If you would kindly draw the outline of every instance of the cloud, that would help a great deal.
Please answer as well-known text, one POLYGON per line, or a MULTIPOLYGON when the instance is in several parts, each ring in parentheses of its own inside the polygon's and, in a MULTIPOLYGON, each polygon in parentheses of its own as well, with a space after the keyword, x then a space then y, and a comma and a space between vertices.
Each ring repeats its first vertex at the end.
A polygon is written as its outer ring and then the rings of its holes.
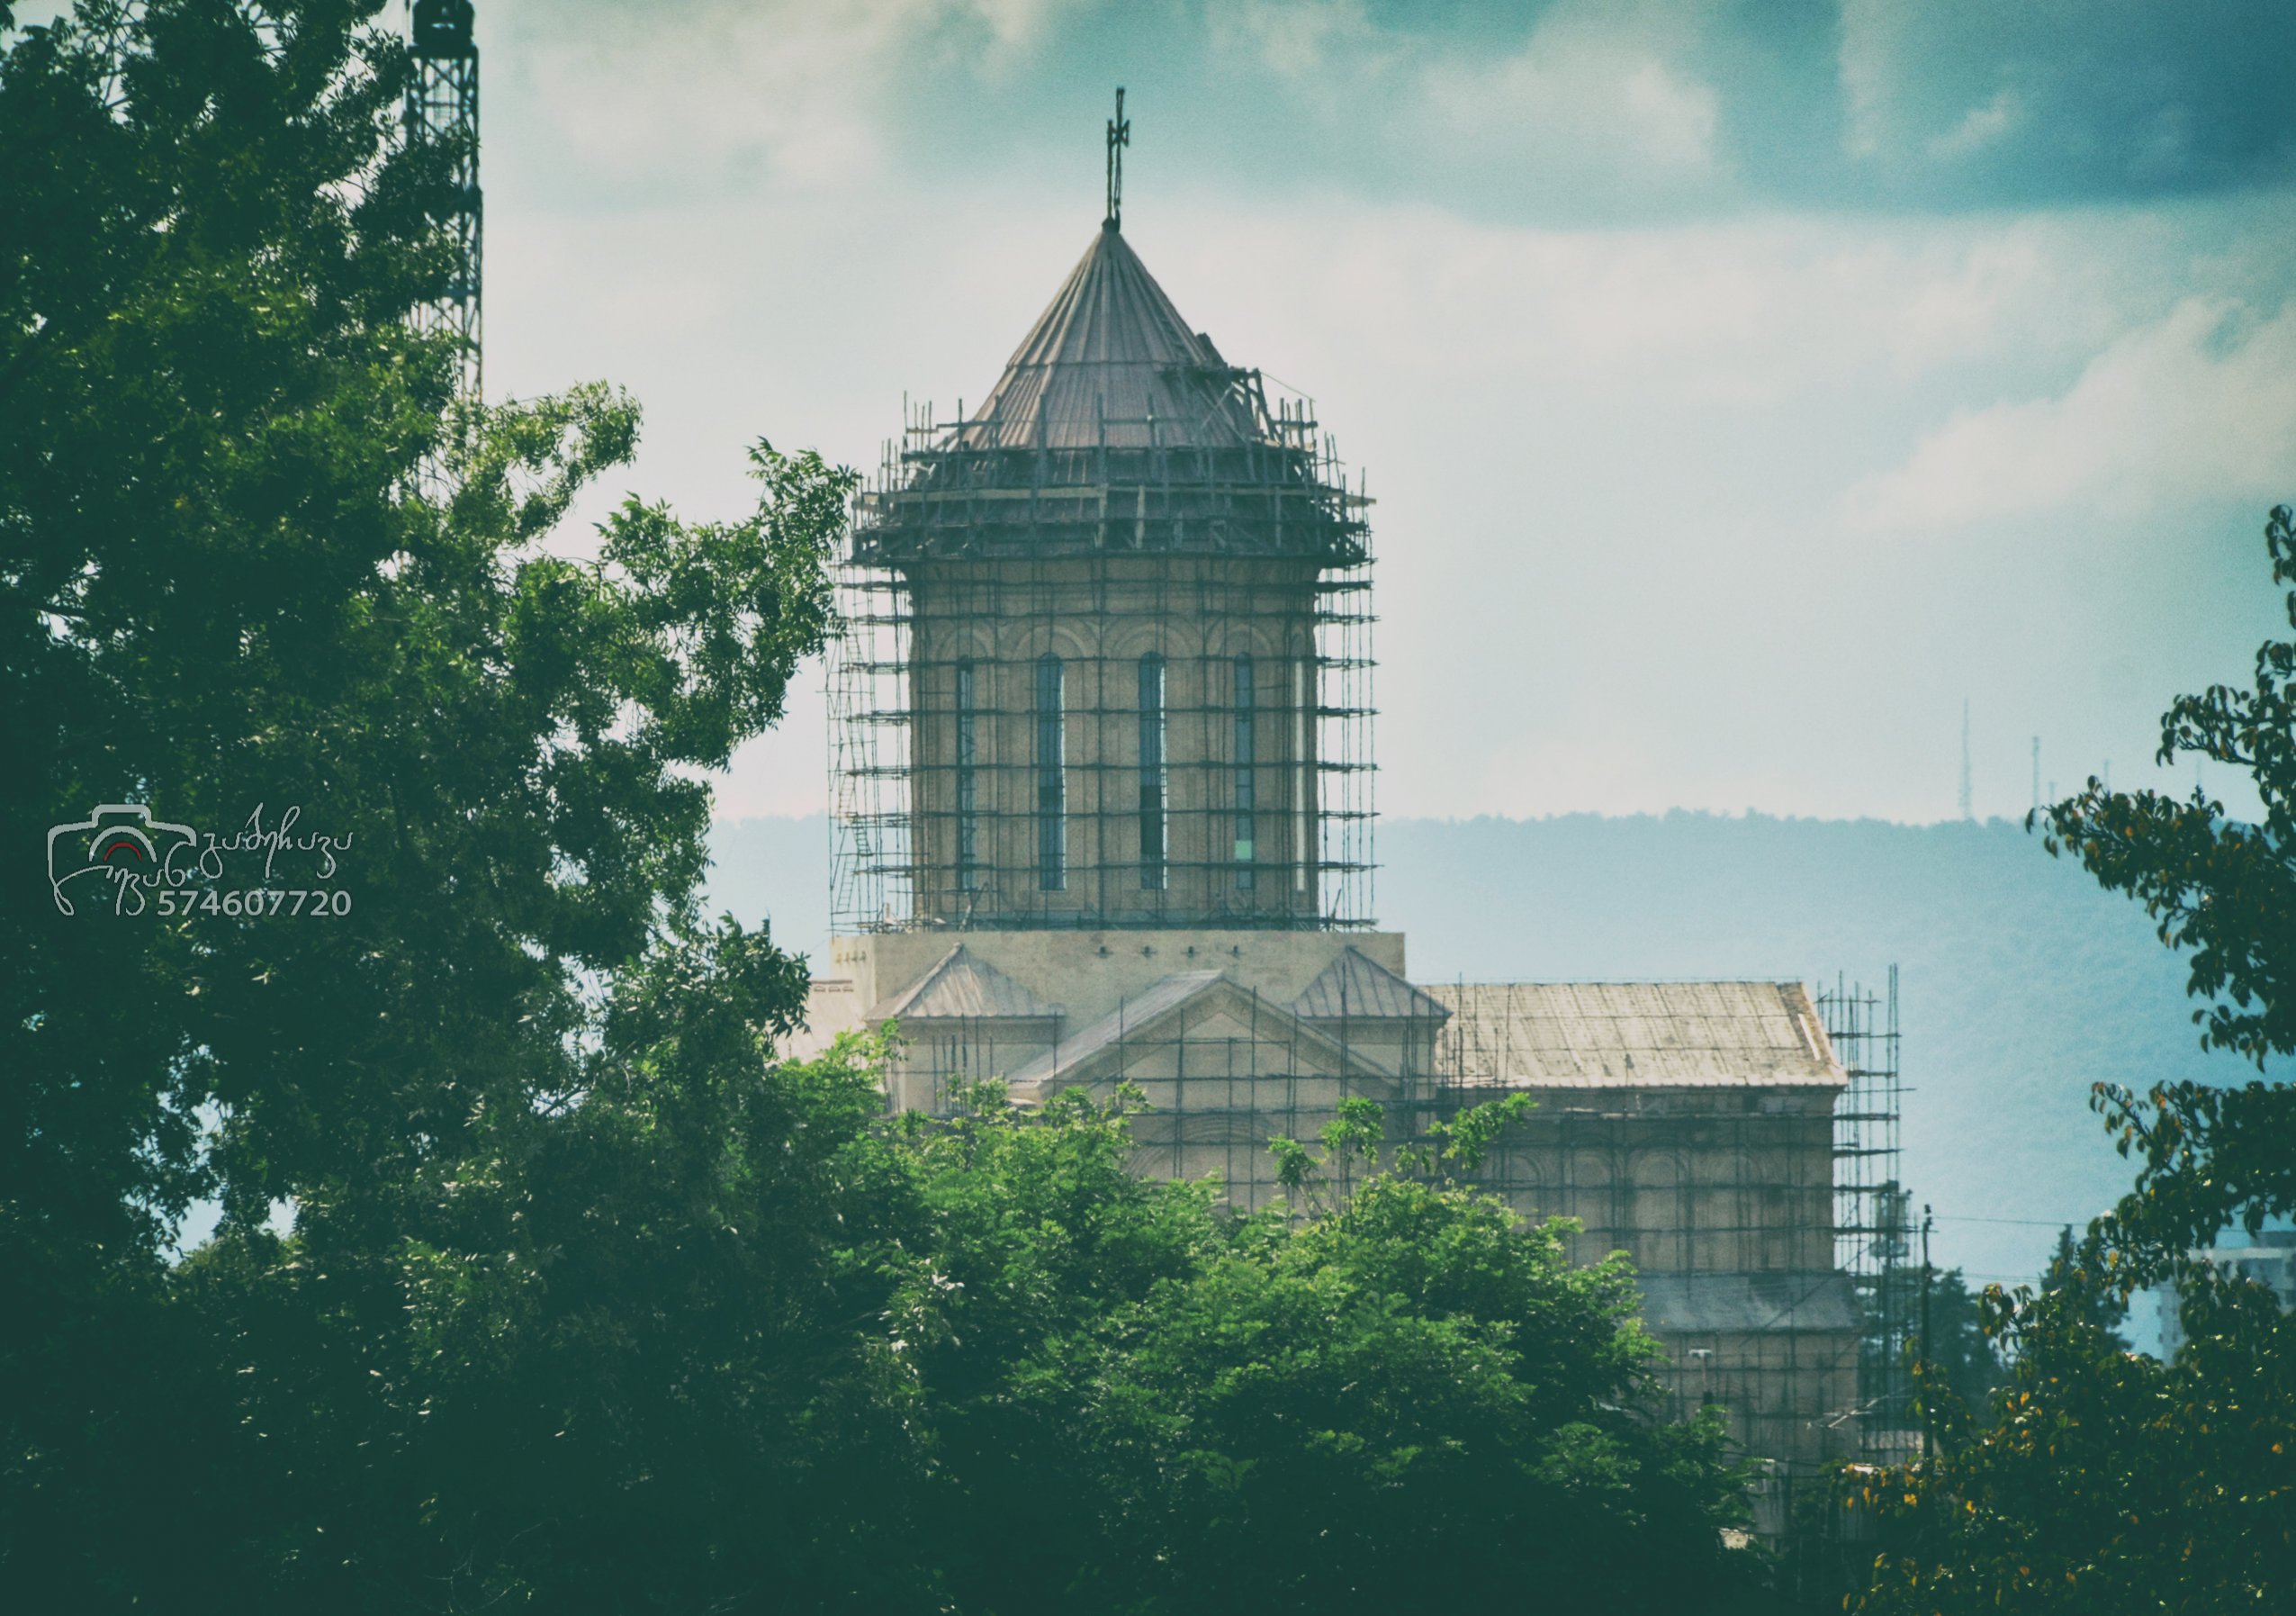
POLYGON ((1682 174, 1703 176, 1713 171, 1719 97, 1711 86, 1697 82, 1636 44, 1588 28, 1541 28, 1519 51, 1493 59, 1458 57, 1428 62, 1418 73, 1418 86, 1431 129, 1450 149, 1464 149, 1594 177, 1608 176, 1643 183, 1682 174))
POLYGON ((1203 99, 1189 114, 1233 122, 1270 104, 1292 114, 1255 128, 1249 163, 1317 176, 1354 191, 1413 195, 1520 222, 1706 217, 1764 205, 1938 212, 2224 193, 2296 182, 2296 134, 2279 65, 2296 53, 2296 10, 2281 0, 2213 0, 2172 8, 2153 0, 1826 0, 1802 5, 1706 5, 1688 0, 1450 0, 1440 5, 1384 0, 1172 0, 1138 6, 1163 55, 1205 64, 1203 99))
POLYGON ((910 170, 945 184, 1014 153, 1044 168, 1095 167, 1099 109, 1111 83, 1127 82, 1139 108, 1139 161, 1216 159, 1239 187, 1274 193, 1308 184, 1352 195, 1428 201, 1488 220, 1548 225, 1713 218, 1772 208, 1946 211, 2246 190, 2296 181, 2296 142, 2276 65, 2296 51, 2296 7, 2244 0, 2167 9, 2154 0, 1925 0, 1751 6, 1634 0, 492 0, 480 11, 491 104, 518 108, 593 212, 640 202, 665 168, 689 193, 761 182, 833 192, 910 170))
POLYGON ((2290 182, 2296 169, 2282 64, 2296 51, 2296 10, 2277 0, 2225 0, 2169 7, 2149 0, 1841 0, 1837 74, 1842 112, 1843 193, 1945 207, 2174 194, 2290 182))
POLYGON ((2023 105, 2012 91, 2004 88, 1984 104, 1973 107, 1952 129, 1931 140, 1929 149, 1933 156, 1949 158, 1965 157, 1996 142, 2023 120, 2023 105))
POLYGON ((2265 318, 2228 299, 2191 298, 2157 323, 2129 332, 2096 357, 2060 396, 1992 405, 1956 415, 1922 441, 1904 465, 1852 487, 1845 502, 1851 522, 1864 528, 1928 528, 2063 510, 2138 515, 2185 502, 2285 498, 2296 481, 2296 300, 2265 318))
POLYGON ((898 96, 920 77, 952 68, 992 77, 1027 57, 1076 0, 679 0, 650 5, 607 5, 599 0, 526 1, 480 11, 490 72, 511 74, 519 111, 547 126, 547 144, 590 185, 628 185, 669 176, 681 187, 713 181, 729 170, 804 189, 833 190, 881 174, 901 128, 898 96))
POLYGON ((1380 37, 1360 4, 1353 0, 1243 0, 1230 6, 1215 8, 1207 18, 1214 49, 1243 53, 1255 58, 1279 78, 1298 81, 1328 70, 1342 58, 1378 47, 1380 37))
POLYGON ((1460 7, 1448 32, 1412 11, 1382 21, 1356 0, 1251 0, 1209 13, 1203 46, 1224 74, 1258 80, 1317 125, 1320 160, 1347 163, 1358 179, 1395 186, 1493 188, 1571 211, 1615 212, 1617 202, 1688 196, 1715 182, 1721 95, 1684 62, 1687 42, 1678 31, 1650 23, 1651 7, 1628 11, 1565 0, 1526 19, 1519 9, 1460 7))
MULTIPOLYGON (((1210 321, 1193 287, 1211 286, 1267 328, 1318 326, 1317 348, 1366 357, 1398 375, 1501 377, 1667 407, 1804 402, 1832 410, 1887 401, 1912 386, 1944 390, 1933 411, 1970 389, 2049 385, 2116 332, 2169 306, 2157 284, 2191 270, 2189 247, 2150 221, 1984 217, 1911 224, 1788 215, 1624 230, 1534 230, 1490 225, 1425 206, 1337 205, 1319 199, 1315 206, 1192 212, 1175 233, 1180 243, 1220 241, 1219 259, 1181 268, 1158 236, 1142 236, 1142 248, 1193 318, 1210 321), (1268 276, 1254 266, 1282 265, 1312 250, 1315 272, 1268 276)), ((1213 334, 1239 353, 1241 338, 1222 324, 1213 334)), ((1855 474, 1814 466, 1811 479, 1855 474)))

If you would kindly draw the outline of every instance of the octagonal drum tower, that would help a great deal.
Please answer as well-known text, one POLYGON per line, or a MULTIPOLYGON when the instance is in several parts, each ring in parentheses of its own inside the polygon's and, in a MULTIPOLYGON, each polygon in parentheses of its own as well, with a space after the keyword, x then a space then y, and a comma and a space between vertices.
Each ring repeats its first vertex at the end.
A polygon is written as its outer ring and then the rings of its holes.
POLYGON ((1233 366, 1180 315, 1112 221, 1104 224, 977 411, 947 423, 916 411, 860 501, 842 596, 845 627, 833 670, 833 920, 837 931, 1099 928, 1346 929, 1371 925, 1370 549, 1364 494, 1349 488, 1307 402, 1273 395, 1260 372, 1233 366))

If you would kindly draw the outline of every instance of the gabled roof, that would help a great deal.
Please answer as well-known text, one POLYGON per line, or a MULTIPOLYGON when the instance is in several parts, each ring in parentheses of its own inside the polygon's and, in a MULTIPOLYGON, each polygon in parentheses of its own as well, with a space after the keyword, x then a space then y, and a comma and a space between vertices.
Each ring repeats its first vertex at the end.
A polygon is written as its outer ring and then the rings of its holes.
POLYGON ((1234 447, 1256 438, 1250 406, 1229 386, 1230 372, 1208 337, 1193 330, 1116 228, 1104 225, 1012 357, 1002 376, 962 436, 966 447, 1075 449, 1102 447, 1234 447), (1156 422, 1152 446, 1148 420, 1156 422))
POLYGON ((1810 998, 1799 983, 1752 982, 1428 985, 1427 991, 1454 1012, 1446 1036, 1455 1040, 1462 1082, 1513 1088, 1842 1087, 1848 1081, 1810 998))
POLYGON ((1297 997, 1291 1007, 1296 1015, 1318 1019, 1427 1017, 1439 1024, 1450 1016, 1449 1007, 1349 945, 1297 997))
POLYGON ((1310 1050, 1334 1071, 1353 1071, 1359 1076, 1391 1079, 1393 1075, 1382 1062, 1339 1042, 1280 1004, 1257 997, 1220 971, 1179 973, 1159 980, 1149 990, 1012 1072, 1009 1080, 1015 1090, 1067 1081, 1090 1081, 1086 1068, 1130 1039, 1139 1039, 1143 1048, 1166 1040, 1175 1019, 1184 1023, 1191 1008, 1216 1009, 1215 1000, 1239 1019, 1249 1019, 1270 1049, 1310 1050))
POLYGON ((1014 1086, 1060 1077, 1085 1060, 1122 1041, 1126 1034, 1144 1027, 1221 982, 1224 974, 1217 970, 1181 973, 1160 980, 1147 992, 1040 1055, 1010 1075, 1014 1086))
POLYGON ((1024 987, 958 943, 914 984, 870 1012, 869 1020, 903 1019, 1011 1018, 1049 1019, 1058 1013, 1024 987))

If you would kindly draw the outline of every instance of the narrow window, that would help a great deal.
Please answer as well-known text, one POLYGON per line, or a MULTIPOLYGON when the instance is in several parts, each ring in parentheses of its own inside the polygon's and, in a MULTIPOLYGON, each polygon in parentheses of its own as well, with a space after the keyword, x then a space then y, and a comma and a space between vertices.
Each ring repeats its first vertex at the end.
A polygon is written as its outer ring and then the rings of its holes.
POLYGON ((1141 889, 1162 891, 1166 888, 1168 793, 1166 761, 1166 664, 1160 654, 1148 653, 1139 663, 1139 820, 1141 889))
POLYGON ((1038 830, 1038 869, 1040 889, 1065 890, 1066 867, 1063 666, 1058 658, 1048 653, 1038 660, 1036 673, 1036 799, 1038 830))
POLYGON ((968 661, 959 664, 956 672, 955 709, 956 862, 959 889, 968 892, 979 889, 977 776, 977 692, 975 664, 968 661))
POLYGON ((1294 833, 1294 891, 1303 893, 1308 889, 1310 863, 1315 853, 1311 835, 1312 804, 1309 788, 1308 697, 1310 683, 1305 659, 1293 662, 1292 756, 1293 772, 1294 833))
POLYGON ((1234 780, 1236 889, 1253 889, 1256 833, 1256 696, 1254 660, 1247 655, 1234 659, 1234 780))

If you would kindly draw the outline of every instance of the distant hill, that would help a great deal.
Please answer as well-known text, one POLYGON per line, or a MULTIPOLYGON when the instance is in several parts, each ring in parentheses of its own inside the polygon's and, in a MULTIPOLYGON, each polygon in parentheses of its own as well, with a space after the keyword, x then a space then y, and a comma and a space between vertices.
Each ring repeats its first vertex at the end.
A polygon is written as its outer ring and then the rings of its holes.
MULTIPOLYGON (((1906 1083, 1904 1179, 1938 1212, 1937 1259, 1981 1276, 2026 1279, 2039 1270, 2058 1223, 2082 1221, 2125 1189, 2130 1174, 2086 1107, 2093 1080, 2239 1079, 2245 1067, 2198 1051, 2180 961, 2159 944, 2140 908, 2099 890, 2077 865, 2048 858, 2020 826, 2000 821, 1923 826, 1674 813, 1663 817, 1385 821, 1380 827, 1378 908, 1383 925, 1408 933, 1410 974, 1421 980, 1604 980, 1706 977, 1882 982, 1891 962, 1900 965, 1906 1083)), ((770 913, 780 942, 820 955, 827 933, 825 824, 816 817, 736 821, 717 827, 713 899, 751 923, 770 913)))

